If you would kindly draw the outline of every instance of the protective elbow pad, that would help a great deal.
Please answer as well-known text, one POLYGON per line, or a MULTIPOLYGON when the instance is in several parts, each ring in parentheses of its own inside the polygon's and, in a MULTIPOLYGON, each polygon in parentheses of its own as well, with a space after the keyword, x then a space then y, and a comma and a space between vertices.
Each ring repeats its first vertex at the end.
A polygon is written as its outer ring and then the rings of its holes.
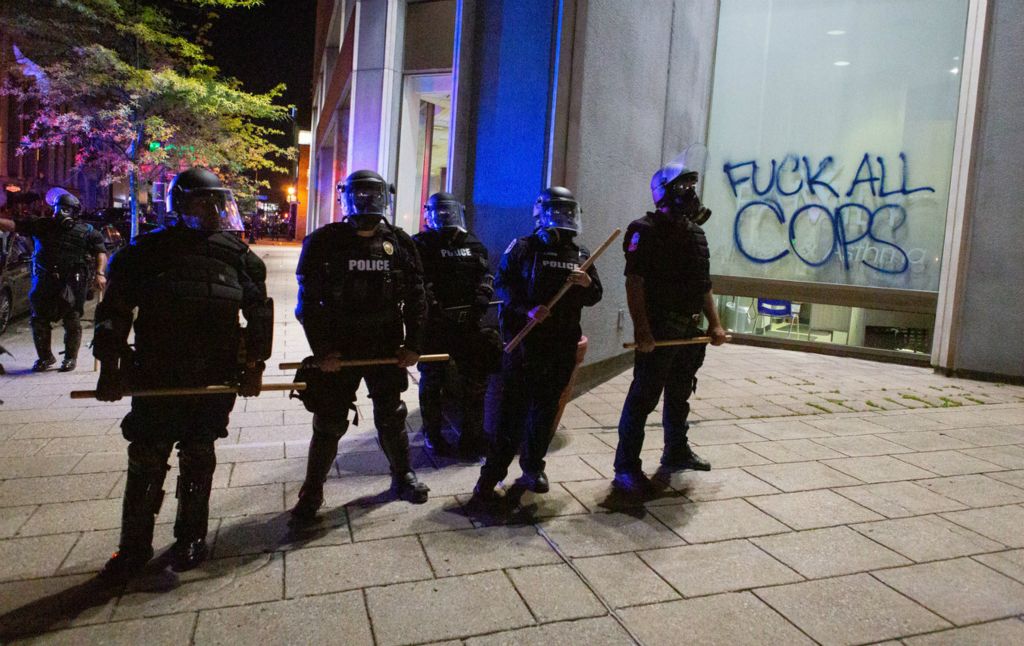
POLYGON ((272 351, 274 316, 273 299, 268 297, 265 301, 250 309, 246 314, 245 345, 247 361, 264 361, 270 357, 272 351))

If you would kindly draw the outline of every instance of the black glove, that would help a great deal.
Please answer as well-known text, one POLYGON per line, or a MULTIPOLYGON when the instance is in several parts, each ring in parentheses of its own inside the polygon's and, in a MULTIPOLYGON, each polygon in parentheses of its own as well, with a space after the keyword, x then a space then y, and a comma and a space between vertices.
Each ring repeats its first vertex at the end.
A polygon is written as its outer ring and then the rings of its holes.
POLYGON ((265 368, 265 363, 261 361, 244 366, 239 378, 238 394, 244 397, 253 397, 257 396, 261 393, 262 381, 262 375, 265 368))
POLYGON ((123 373, 119 368, 101 367, 100 375, 97 383, 96 392, 96 397, 99 401, 114 402, 122 399, 125 389, 125 382, 123 373))

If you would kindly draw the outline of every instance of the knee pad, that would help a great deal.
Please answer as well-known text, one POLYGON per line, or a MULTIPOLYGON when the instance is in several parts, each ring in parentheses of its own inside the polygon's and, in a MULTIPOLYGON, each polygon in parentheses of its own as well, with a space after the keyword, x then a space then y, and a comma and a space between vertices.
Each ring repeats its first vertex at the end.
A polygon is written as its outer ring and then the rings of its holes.
POLYGON ((404 402, 399 399, 397 404, 391 402, 378 404, 375 400, 373 409, 374 423, 378 431, 385 431, 404 430, 404 426, 407 415, 407 408, 404 402))
POLYGON ((314 414, 312 423, 314 435, 320 435, 333 440, 339 439, 346 433, 349 423, 347 419, 326 419, 320 415, 314 414))
POLYGON ((213 442, 178 442, 179 464, 182 472, 202 474, 211 473, 216 469, 217 460, 213 442))
POLYGON ((158 475, 162 478, 170 468, 167 462, 172 447, 170 444, 132 441, 128 446, 129 471, 147 475, 158 475))

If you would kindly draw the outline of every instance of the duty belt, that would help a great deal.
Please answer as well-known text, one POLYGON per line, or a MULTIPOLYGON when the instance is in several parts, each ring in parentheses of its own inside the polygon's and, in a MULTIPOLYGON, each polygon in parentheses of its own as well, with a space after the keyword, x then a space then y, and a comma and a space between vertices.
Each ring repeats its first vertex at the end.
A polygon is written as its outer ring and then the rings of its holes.
POLYGON ((702 313, 695 313, 691 314, 672 312, 668 312, 663 315, 663 320, 667 322, 689 325, 698 326, 700 325, 702 317, 702 313))

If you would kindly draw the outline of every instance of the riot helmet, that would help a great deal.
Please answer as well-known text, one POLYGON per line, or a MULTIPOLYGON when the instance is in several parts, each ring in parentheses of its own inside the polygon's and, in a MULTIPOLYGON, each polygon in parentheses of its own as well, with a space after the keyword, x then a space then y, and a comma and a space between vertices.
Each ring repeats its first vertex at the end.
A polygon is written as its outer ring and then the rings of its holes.
POLYGON ((66 226, 73 226, 73 220, 78 217, 81 211, 81 203, 76 197, 65 189, 56 187, 49 190, 45 196, 45 200, 53 209, 53 216, 59 221, 66 226))
POLYGON ((197 230, 243 232, 244 226, 238 207, 230 190, 223 187, 219 178, 212 172, 204 168, 195 167, 180 173, 173 178, 167 191, 166 206, 168 212, 176 215, 178 224, 197 230))
POLYGON ((702 205, 696 191, 696 185, 704 168, 707 151, 703 144, 692 144, 682 153, 653 174, 651 181, 652 198, 658 210, 676 216, 683 216, 701 226, 710 217, 711 211, 702 205))
POLYGON ((445 192, 438 192, 429 197, 423 208, 424 214, 424 222, 427 229, 438 231, 447 229, 466 232, 465 211, 464 207, 453 194, 445 192))
POLYGON ((533 207, 533 215, 539 237, 547 244, 554 244, 561 240, 567 240, 581 233, 581 209, 573 194, 568 188, 553 186, 543 190, 537 198, 533 207))
POLYGON ((382 221, 387 219, 392 194, 394 190, 378 173, 368 170, 359 170, 352 173, 341 183, 337 185, 338 197, 344 218, 361 230, 372 230, 382 221))

